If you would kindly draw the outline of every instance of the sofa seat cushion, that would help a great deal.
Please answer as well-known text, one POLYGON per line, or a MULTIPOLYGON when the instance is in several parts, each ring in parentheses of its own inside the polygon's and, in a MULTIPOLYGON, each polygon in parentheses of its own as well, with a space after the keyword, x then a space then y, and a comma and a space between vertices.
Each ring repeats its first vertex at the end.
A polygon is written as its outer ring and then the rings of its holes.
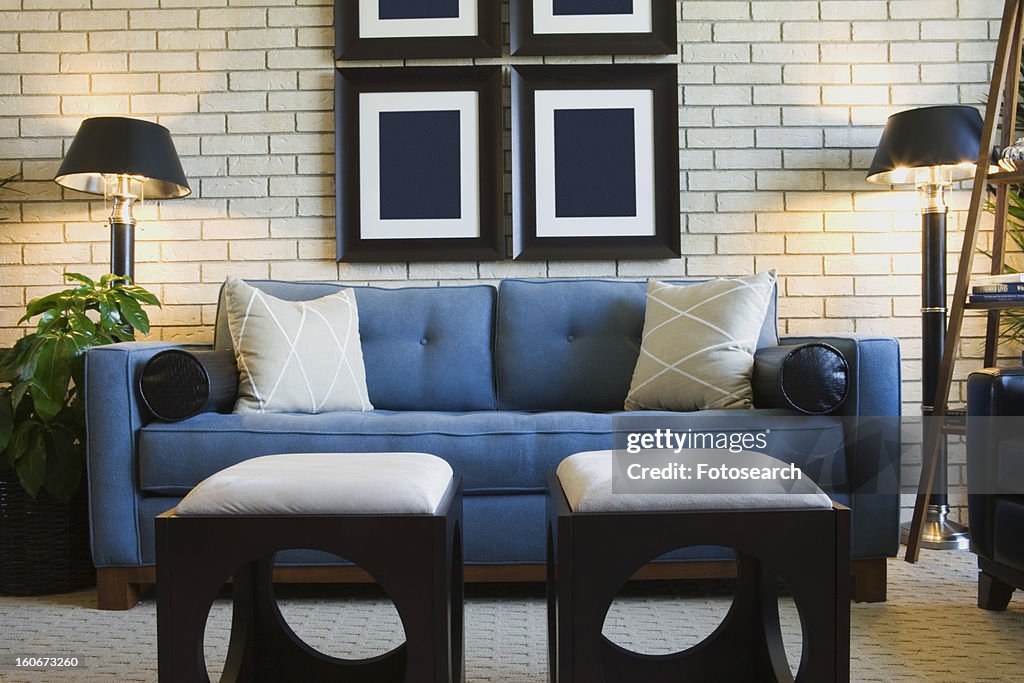
MULTIPOLYGON (((570 508, 573 512, 592 513, 614 512, 618 513, 641 512, 704 512, 760 509, 764 510, 829 509, 832 501, 814 482, 802 475, 790 479, 776 478, 733 480, 724 478, 703 480, 696 478, 675 480, 671 486, 676 493, 655 493, 656 483, 649 492, 618 493, 614 489, 614 452, 609 450, 577 453, 563 460, 557 469, 557 475, 570 508)), ((784 469, 784 463, 762 453, 747 451, 732 452, 698 449, 690 456, 696 461, 731 468, 784 469)), ((667 451, 653 451, 663 455, 667 451)))
POLYGON ((434 514, 451 483, 453 474, 450 466, 442 459, 423 453, 304 453, 265 456, 249 459, 214 474, 197 485, 176 507, 177 516, 204 515, 399 515, 434 514))
POLYGON ((643 411, 607 413, 558 412, 531 413, 486 411, 462 413, 373 411, 327 413, 316 415, 284 414, 245 415, 205 413, 179 423, 151 423, 142 429, 139 439, 139 477, 141 488, 150 494, 181 495, 217 471, 253 457, 283 453, 342 452, 428 452, 445 459, 462 478, 467 495, 544 492, 547 477, 565 457, 577 452, 612 448, 612 431, 617 418, 672 418, 673 428, 722 429, 726 423, 744 431, 769 431, 769 453, 785 462, 792 462, 826 490, 842 490, 846 484, 843 427, 838 419, 822 416, 799 416, 783 409, 740 411, 707 411, 685 414, 643 411))

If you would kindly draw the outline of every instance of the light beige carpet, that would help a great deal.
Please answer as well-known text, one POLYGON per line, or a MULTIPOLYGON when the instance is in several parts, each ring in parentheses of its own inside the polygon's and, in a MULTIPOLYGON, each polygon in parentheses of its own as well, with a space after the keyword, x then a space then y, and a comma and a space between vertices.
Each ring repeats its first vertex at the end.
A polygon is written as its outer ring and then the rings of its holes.
MULTIPOLYGON (((875 605, 853 605, 852 676, 854 681, 952 683, 1024 680, 1024 596, 1015 596, 1008 612, 990 613, 975 607, 975 566, 972 554, 925 552, 919 565, 890 560, 889 602, 875 605)), ((129 612, 97 612, 92 591, 37 598, 0 598, 0 681, 156 681, 155 605, 150 599, 129 612), (16 670, 10 666, 13 656, 79 656, 85 667, 69 672, 16 670)), ((470 681, 533 683, 547 680, 545 605, 539 588, 519 586, 470 586, 467 605, 467 676, 470 681)), ((730 604, 729 582, 699 582, 679 584, 639 584, 616 602, 606 624, 606 633, 618 643, 652 653, 674 651, 698 642, 718 624, 730 604)), ((383 652, 403 639, 395 609, 371 589, 309 589, 287 590, 281 609, 295 630, 310 644, 330 654, 360 656, 383 652)), ((207 630, 207 658, 213 670, 223 662, 231 605, 225 600, 215 605, 207 630)), ((784 631, 792 663, 799 658, 799 626, 790 602, 782 600, 784 631)))

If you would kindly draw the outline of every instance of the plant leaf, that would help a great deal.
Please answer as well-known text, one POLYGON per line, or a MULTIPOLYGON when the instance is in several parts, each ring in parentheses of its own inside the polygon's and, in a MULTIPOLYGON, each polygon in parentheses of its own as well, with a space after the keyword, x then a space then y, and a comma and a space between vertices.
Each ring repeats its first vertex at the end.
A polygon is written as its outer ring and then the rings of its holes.
POLYGON ((9 466, 13 467, 17 460, 22 456, 24 449, 24 443, 27 437, 27 432, 31 430, 31 425, 29 421, 24 421, 15 427, 7 448, 5 450, 6 462, 9 466))
POLYGON ((37 415, 45 422, 49 422, 60 412, 64 405, 71 378, 71 370, 70 361, 72 352, 67 339, 60 337, 47 337, 41 346, 31 384, 34 405, 37 415))
POLYGON ((147 290, 139 286, 132 285, 119 287, 118 289, 126 293, 133 298, 143 303, 162 307, 160 301, 156 296, 147 290))
POLYGON ((52 497, 61 502, 68 502, 78 490, 81 481, 84 459, 83 449, 73 433, 57 425, 45 434, 46 455, 45 460, 45 473, 43 487, 52 497))
POLYGON ((71 330, 67 333, 66 338, 72 351, 72 355, 76 358, 83 356, 90 348, 107 343, 111 343, 109 336, 105 336, 98 333, 94 328, 92 331, 76 330, 71 330))
POLYGON ((116 304, 113 304, 108 297, 105 297, 98 302, 98 309, 100 314, 99 323, 101 331, 108 335, 112 333, 121 322, 120 316, 116 304))
MULTIPOLYGON (((1006 225, 1006 235, 1019 252, 1024 251, 1024 185, 1012 185, 1008 188, 1007 197, 1009 202, 1006 225)), ((1024 346, 1024 313, 1018 310, 1006 310, 1000 317, 1000 338, 1020 346, 1024 346)), ((1024 130, 1024 98, 1018 98, 1016 125, 1018 131, 1024 130)), ((1005 273, 1014 273, 1019 272, 1004 260, 1000 270, 1005 273)), ((990 199, 986 204, 986 211, 995 212, 995 204, 990 199)), ((1018 83, 1018 94, 1024 94, 1024 78, 1018 83)), ((994 193, 994 188, 989 188, 990 193, 994 193)), ((1024 75, 1024 66, 1020 71, 1024 75)), ((992 253, 986 253, 990 258, 992 253)))
POLYGON ((96 333, 97 327, 96 323, 83 311, 76 310, 71 313, 69 320, 69 330, 75 332, 92 336, 96 333))
POLYGON ((40 391, 33 393, 32 399, 34 409, 39 418, 45 422, 49 422, 63 407, 63 403, 60 399, 52 398, 40 391))
POLYGON ((17 473, 23 487, 30 496, 35 497, 42 485, 45 478, 46 452, 43 436, 44 431, 39 423, 32 420, 26 420, 16 427, 12 440, 6 451, 9 463, 17 473))
POLYGON ((12 385, 11 392, 12 390, 11 397, 12 404, 16 412, 20 407, 22 402, 29 389, 29 383, 26 381, 21 381, 12 385))
POLYGON ((64 308, 71 294, 72 290, 67 290, 58 292, 30 301, 26 308, 26 312, 19 322, 24 322, 48 310, 52 309, 56 312, 64 308))
POLYGON ((82 274, 74 272, 68 272, 64 274, 65 279, 82 283, 92 288, 96 288, 96 282, 92 279, 82 274))
POLYGON ((29 382, 34 374, 36 365, 38 362, 39 354, 43 344, 43 340, 41 336, 37 334, 26 335, 25 339, 29 340, 20 353, 17 360, 19 372, 18 379, 24 382, 29 382))
POLYGON ((14 427, 14 411, 11 402, 11 392, 9 388, 0 390, 0 454, 4 451, 10 442, 13 435, 14 427))
POLYGON ((134 328, 145 335, 149 333, 150 327, 148 316, 137 301, 129 296, 115 290, 114 293, 120 312, 124 319, 134 328))
POLYGON ((20 379, 20 359, 23 352, 33 343, 35 336, 29 335, 19 339, 11 349, 0 349, 0 383, 12 383, 20 379))
POLYGON ((39 489, 43 487, 43 483, 46 479, 46 446, 43 442, 43 437, 40 432, 31 442, 29 451, 14 465, 14 470, 26 491, 26 493, 35 498, 39 495, 39 489))
POLYGON ((41 314, 37 325, 36 334, 44 334, 53 330, 53 328, 60 327, 66 324, 66 318, 61 315, 62 311, 57 309, 48 309, 41 314))

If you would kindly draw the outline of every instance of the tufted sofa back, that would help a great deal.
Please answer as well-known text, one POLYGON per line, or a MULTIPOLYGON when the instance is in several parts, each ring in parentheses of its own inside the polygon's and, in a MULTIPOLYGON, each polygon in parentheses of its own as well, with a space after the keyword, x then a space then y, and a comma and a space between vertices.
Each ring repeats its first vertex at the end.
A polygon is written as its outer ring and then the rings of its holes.
MULTIPOLYGON (((504 280, 497 289, 489 285, 409 288, 355 287, 370 400, 378 410, 464 411, 501 410, 538 411, 569 410, 600 412, 622 410, 638 355, 644 316, 646 283, 641 281, 589 280, 504 280)), ((302 283, 262 280, 248 283, 280 299, 299 301, 323 297, 346 286, 334 283, 302 283)), ((760 334, 759 347, 779 343, 774 296, 760 334)), ((230 350, 231 341, 223 305, 218 306, 214 347, 230 350)))
MULTIPOLYGON (((416 410, 461 411, 495 410, 497 403, 494 383, 492 346, 496 291, 488 285, 461 287, 416 287, 392 289, 371 287, 352 287, 357 299, 360 333, 370 399, 377 410, 416 410)), ((335 283, 305 283, 249 280, 249 284, 271 295, 285 300, 300 301, 326 296, 346 287, 335 283)), ((215 348, 232 349, 224 306, 219 301, 215 332, 215 348)))
MULTIPOLYGON (((646 282, 614 280, 504 280, 499 289, 496 352, 499 407, 503 410, 571 410, 601 412, 622 410, 639 353, 645 310, 646 282)), ((757 346, 778 345, 775 296, 773 295, 757 346)))

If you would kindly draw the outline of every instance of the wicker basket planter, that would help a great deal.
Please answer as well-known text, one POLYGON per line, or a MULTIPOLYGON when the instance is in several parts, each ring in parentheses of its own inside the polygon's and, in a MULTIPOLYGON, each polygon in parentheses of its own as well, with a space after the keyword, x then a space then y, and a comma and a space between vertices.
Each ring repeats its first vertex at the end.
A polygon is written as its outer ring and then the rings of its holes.
POLYGON ((0 593, 15 595, 33 595, 67 592, 95 584, 95 572, 90 555, 87 498, 84 488, 67 504, 57 502, 42 491, 35 501, 23 490, 15 474, 7 468, 0 471, 0 593))

